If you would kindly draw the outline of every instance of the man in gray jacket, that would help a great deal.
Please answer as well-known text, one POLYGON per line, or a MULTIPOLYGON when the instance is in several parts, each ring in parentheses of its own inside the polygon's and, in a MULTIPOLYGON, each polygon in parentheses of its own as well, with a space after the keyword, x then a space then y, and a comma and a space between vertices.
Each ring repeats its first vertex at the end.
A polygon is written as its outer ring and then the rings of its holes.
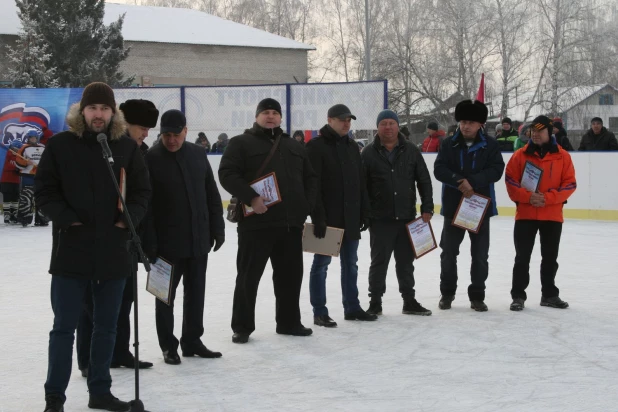
POLYGON ((372 260, 369 273, 369 294, 371 298, 370 307, 367 312, 378 315, 382 314, 382 296, 386 290, 385 280, 391 255, 395 257, 399 290, 404 300, 403 313, 428 316, 432 313, 415 300, 413 265, 414 253, 408 236, 406 224, 416 218, 416 185, 418 185, 421 201, 422 221, 429 222, 433 214, 432 184, 430 174, 419 149, 399 132, 399 120, 397 114, 390 110, 384 110, 378 115, 377 122, 378 133, 372 142, 367 145, 362 153, 371 208, 370 244, 372 260))

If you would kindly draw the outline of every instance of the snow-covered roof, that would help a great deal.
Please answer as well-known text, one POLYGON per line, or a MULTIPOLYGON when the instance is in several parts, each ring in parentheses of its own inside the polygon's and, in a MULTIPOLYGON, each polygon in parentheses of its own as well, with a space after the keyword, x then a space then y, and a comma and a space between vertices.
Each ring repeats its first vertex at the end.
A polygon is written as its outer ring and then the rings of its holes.
MULTIPOLYGON (((533 97, 533 91, 530 92, 522 93, 515 97, 513 92, 509 97, 508 117, 514 120, 519 121, 530 120, 537 116, 549 113, 551 110, 550 96, 548 91, 544 91, 541 103, 538 95, 536 98, 537 102, 531 108, 527 118, 524 119, 526 110, 527 110, 533 97)), ((606 83, 594 85, 563 88, 558 88, 558 112, 563 113, 567 112, 586 99, 605 88, 610 87, 617 91, 616 87, 606 83)), ((500 95, 493 97, 491 104, 494 116, 489 119, 491 120, 500 118, 500 109, 502 98, 500 95)))
MULTIPOLYGON (((188 44, 231 46, 308 50, 315 50, 313 46, 308 45, 261 30, 220 18, 200 11, 189 9, 140 6, 110 3, 106 2, 104 22, 108 24, 117 20, 120 15, 126 13, 122 32, 124 40, 163 43, 188 44)), ((0 0, 0 34, 17 35, 21 26, 17 13, 17 8, 14 0, 0 0)))

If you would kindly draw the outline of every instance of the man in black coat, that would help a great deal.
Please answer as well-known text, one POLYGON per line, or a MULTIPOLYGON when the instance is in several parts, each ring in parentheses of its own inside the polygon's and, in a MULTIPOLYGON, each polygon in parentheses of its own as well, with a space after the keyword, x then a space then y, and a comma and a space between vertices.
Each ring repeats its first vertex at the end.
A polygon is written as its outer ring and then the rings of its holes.
POLYGON ((596 117, 591 120, 591 127, 582 137, 578 151, 618 151, 618 141, 613 133, 603 126, 603 121, 600 117, 596 117))
MULTIPOLYGON (((143 157, 149 148, 143 141, 148 135, 150 129, 156 126, 158 119, 159 113, 154 104, 147 100, 141 100, 132 99, 120 104, 119 108, 125 118, 127 126, 126 136, 134 140, 137 144, 143 157)), ((135 359, 129 348, 131 331, 130 314, 134 299, 134 293, 133 278, 127 278, 118 320, 115 348, 110 368, 118 368, 122 366, 129 368, 134 368, 135 359)), ((88 376, 88 367, 90 356, 90 349, 93 325, 93 310, 91 293, 87 293, 83 312, 77 327, 76 344, 78 366, 84 377, 88 376)), ((139 369, 149 368, 154 365, 150 362, 139 360, 139 369)), ((143 239, 143 232, 141 225, 136 227, 138 235, 143 239)), ((134 262, 132 276, 137 276, 137 262, 134 262)))
POLYGON ((246 130, 244 134, 232 138, 222 158, 219 170, 220 184, 244 205, 252 208, 255 213, 241 219, 238 225, 238 238, 237 275, 232 317, 233 343, 248 343, 249 336, 255 329, 255 305, 259 282, 269 259, 273 268, 273 280, 277 304, 276 309, 277 333, 298 336, 312 335, 312 330, 303 326, 301 322, 299 300, 303 274, 302 228, 315 202, 317 179, 303 147, 280 128, 282 113, 280 103, 270 97, 259 102, 256 112, 256 121, 251 129, 246 130), (267 208, 264 202, 269 200, 259 194, 250 186, 250 182, 274 171, 282 201, 267 208), (265 164, 274 144, 278 144, 271 160, 265 164), (263 171, 257 176, 264 163, 263 171))
MULTIPOLYGON (((357 252, 362 230, 366 230, 368 226, 363 224, 364 219, 369 219, 368 202, 360 155, 357 143, 348 136, 352 119, 357 120, 348 107, 342 104, 337 104, 329 109, 327 117, 328 124, 321 129, 318 136, 307 143, 306 150, 317 177, 318 187, 315 207, 311 215, 314 226, 314 235, 318 238, 325 238, 327 226, 344 229, 344 235, 340 250, 342 298, 345 320, 375 321, 378 316, 368 314, 362 309, 358 298, 357 277, 358 272, 357 259, 357 252)), ((328 266, 332 260, 331 256, 315 254, 310 274, 310 297, 314 315, 314 324, 326 327, 337 327, 336 322, 330 318, 326 304, 326 279, 328 266)))
POLYGON ((471 308, 477 311, 488 311, 485 302, 485 282, 488 276, 488 256, 490 241, 490 217, 497 215, 497 210, 494 185, 502 176, 505 166, 498 143, 494 140, 483 135, 481 127, 486 121, 488 113, 487 107, 479 101, 464 100, 456 105, 455 116, 460 128, 452 138, 443 140, 434 165, 434 174, 437 180, 443 183, 442 209, 441 213, 444 217, 444 222, 440 245, 442 249, 441 258, 441 299, 439 303, 440 309, 450 309, 457 289, 457 258, 466 230, 453 226, 452 222, 463 196, 469 198, 475 193, 491 198, 489 209, 482 220, 477 234, 470 232, 472 264, 471 269, 471 284, 468 289, 468 295, 471 302, 471 308))
POLYGON ((152 263, 161 257, 173 265, 172 288, 169 305, 157 299, 155 305, 157 334, 165 362, 176 366, 181 362, 177 351, 180 344, 183 356, 190 357, 195 355, 205 358, 220 358, 222 353, 209 351, 200 339, 204 332, 203 320, 207 259, 211 248, 216 252, 222 245, 225 239, 225 229, 221 199, 211 167, 203 147, 186 141, 187 129, 185 116, 180 110, 169 110, 161 116, 161 142, 150 149, 146 155, 153 193, 147 223, 144 247, 152 263), (182 277, 184 288, 183 324, 180 343, 174 335, 174 302, 177 288, 182 277))
POLYGON ((377 120, 378 132, 373 141, 366 146, 362 154, 371 208, 370 237, 371 251, 371 265, 369 271, 369 293, 371 300, 368 314, 382 315, 382 297, 386 290, 386 277, 390 259, 394 253, 396 264, 396 272, 400 292, 404 301, 402 313, 426 316, 432 314, 416 300, 414 285, 414 253, 409 238, 407 226, 416 216, 416 186, 418 185, 421 201, 421 215, 424 222, 429 222, 433 214, 432 185, 430 175, 420 150, 411 142, 406 140, 404 135, 399 132, 399 120, 397 114, 391 110, 385 110, 379 113, 377 120))
POLYGON ((88 377, 89 408, 128 412, 129 404, 118 400, 110 392, 111 384, 110 367, 116 334, 116 326, 126 280, 132 273, 132 257, 126 245, 130 237, 123 214, 118 207, 118 197, 96 136, 105 134, 115 162, 113 166, 115 177, 119 181, 122 168, 126 173, 126 203, 133 222, 138 223, 146 213, 148 201, 151 192, 147 170, 136 143, 124 135, 126 125, 122 113, 117 110, 112 89, 104 83, 92 83, 85 88, 80 102, 72 106, 67 116, 67 123, 71 129, 51 137, 39 164, 35 182, 36 205, 53 221, 52 257, 49 271, 52 275, 51 288, 51 303, 54 314, 54 325, 50 334, 48 372, 45 385, 46 401, 46 412, 62 412, 71 373, 74 334, 82 309, 86 289, 91 286, 94 309, 94 327, 88 377))

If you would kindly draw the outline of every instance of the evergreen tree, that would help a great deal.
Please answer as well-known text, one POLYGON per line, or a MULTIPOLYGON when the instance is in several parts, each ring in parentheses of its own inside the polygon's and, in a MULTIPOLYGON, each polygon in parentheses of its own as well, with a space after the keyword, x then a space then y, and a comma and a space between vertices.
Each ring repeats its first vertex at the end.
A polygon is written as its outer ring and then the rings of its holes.
POLYGON ((37 31, 48 45, 50 57, 46 64, 47 68, 55 68, 59 84, 64 87, 82 87, 93 81, 104 81, 113 86, 119 86, 131 82, 132 79, 123 80, 123 75, 119 70, 119 65, 128 55, 129 50, 124 48, 124 42, 121 32, 124 16, 120 16, 118 20, 107 26, 103 24, 105 0, 15 0, 22 16, 29 14, 37 31))
POLYGON ((49 62, 51 58, 46 44, 42 36, 35 30, 35 26, 30 18, 26 15, 21 14, 22 28, 18 34, 18 38, 14 48, 7 45, 7 57, 9 61, 8 75, 13 81, 13 86, 17 88, 35 88, 58 87, 58 83, 55 69, 49 66, 49 62))

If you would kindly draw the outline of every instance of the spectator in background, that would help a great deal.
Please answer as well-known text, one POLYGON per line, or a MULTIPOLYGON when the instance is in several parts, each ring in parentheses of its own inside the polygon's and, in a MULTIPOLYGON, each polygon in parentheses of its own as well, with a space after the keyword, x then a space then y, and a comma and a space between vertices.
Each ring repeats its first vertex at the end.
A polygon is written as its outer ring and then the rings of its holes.
POLYGON ((497 139, 501 137, 502 131, 502 124, 497 124, 495 127, 495 138, 497 139))
POLYGON ((198 133, 198 137, 194 143, 201 146, 205 148, 206 153, 210 153, 211 149, 211 146, 207 137, 204 132, 200 132, 198 133))
POLYGON ((37 209, 35 212, 34 195, 34 177, 36 173, 38 164, 46 147, 40 143, 41 131, 34 129, 30 129, 26 134, 27 142, 18 151, 16 155, 15 164, 20 174, 21 179, 20 192, 16 216, 17 221, 25 227, 31 223, 34 216, 35 226, 48 226, 48 219, 37 209))
POLYGON ((223 154, 228 144, 228 135, 225 133, 221 133, 218 137, 216 142, 212 147, 211 153, 214 153, 223 154))
POLYGON ((552 133, 555 137, 556 141, 564 150, 568 151, 572 151, 574 150, 567 136, 566 130, 564 129, 562 119, 559 117, 555 117, 553 120, 553 129, 552 133))
POLYGON ((16 154, 24 144, 19 140, 13 140, 10 144, 6 156, 0 181, 0 191, 3 197, 4 224, 14 224, 18 223, 17 216, 16 218, 20 189, 20 179, 19 170, 16 166, 16 154))
POLYGON ((603 126, 603 119, 596 117, 591 120, 591 129, 586 132, 583 136, 578 151, 618 151, 618 142, 614 134, 603 126))
POLYGON ((447 137, 450 138, 454 136, 457 131, 457 125, 450 125, 448 128, 447 133, 447 137))
POLYGON ((445 136, 445 132, 443 130, 439 130, 438 122, 430 122, 427 126, 428 137, 426 137, 422 145, 421 152, 438 152, 441 142, 445 136))
POLYGON ((518 130, 519 132, 519 136, 517 139, 514 144, 514 151, 516 151, 521 148, 525 146, 528 142, 530 138, 530 124, 521 124, 518 130))
POLYGON ((405 140, 410 141, 410 132, 407 126, 403 126, 400 130, 400 133, 404 134, 405 140))
POLYGON ((304 146, 305 145, 304 136, 304 132, 300 130, 296 130, 293 135, 293 139, 297 141, 299 143, 304 146))
POLYGON ((512 122, 510 118, 506 117, 502 120, 502 131, 500 135, 497 139, 501 151, 506 152, 512 152, 514 149, 514 144, 518 137, 518 133, 512 126, 512 122))

